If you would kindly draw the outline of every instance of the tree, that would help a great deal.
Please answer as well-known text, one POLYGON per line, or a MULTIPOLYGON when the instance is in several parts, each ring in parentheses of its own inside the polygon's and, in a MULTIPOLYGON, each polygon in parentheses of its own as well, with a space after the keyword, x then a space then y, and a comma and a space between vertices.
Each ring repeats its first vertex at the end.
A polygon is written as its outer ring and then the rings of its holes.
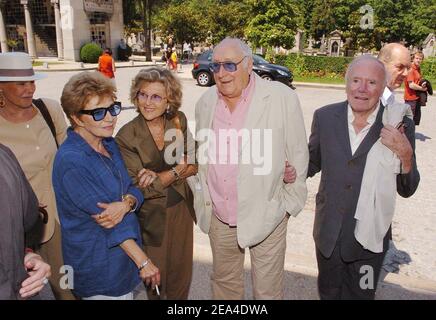
POLYGON ((143 32, 145 41, 144 46, 145 56, 147 61, 151 61, 152 59, 151 39, 152 21, 152 16, 153 10, 160 5, 162 5, 162 2, 158 0, 124 0, 123 3, 124 20, 129 28, 134 31, 139 30, 143 32))
POLYGON ((212 44, 216 44, 226 37, 244 38, 244 30, 248 21, 246 12, 248 8, 243 2, 235 1, 229 1, 225 4, 216 1, 208 7, 207 14, 207 21, 209 22, 208 31, 211 31, 211 38, 212 44))
POLYGON ((309 24, 307 28, 310 34, 316 39, 320 39, 323 35, 327 35, 336 29, 338 30, 345 31, 348 26, 348 18, 351 12, 356 9, 356 1, 334 0, 311 0, 312 11, 309 24))
POLYGON ((172 36, 175 43, 182 44, 185 42, 189 43, 205 41, 207 36, 207 24, 204 16, 200 10, 196 10, 195 5, 199 3, 185 1, 185 3, 177 4, 170 4, 160 10, 154 20, 157 28, 162 36, 172 36))
POLYGON ((282 47, 288 49, 293 48, 295 36, 298 28, 303 26, 303 19, 299 9, 298 3, 294 0, 245 0, 251 16, 251 18, 245 31, 246 38, 256 47, 260 46, 269 47, 282 47))

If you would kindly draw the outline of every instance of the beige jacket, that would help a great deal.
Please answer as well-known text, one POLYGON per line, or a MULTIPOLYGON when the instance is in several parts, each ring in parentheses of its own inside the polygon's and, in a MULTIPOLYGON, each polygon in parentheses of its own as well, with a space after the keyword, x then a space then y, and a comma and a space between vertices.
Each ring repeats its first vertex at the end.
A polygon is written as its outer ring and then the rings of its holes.
MULTIPOLYGON (((266 81, 254 74, 256 78, 255 91, 248 112, 244 127, 249 130, 258 129, 261 137, 265 133, 265 140, 243 143, 239 156, 237 234, 240 247, 247 247, 255 245, 264 240, 277 226, 283 219, 286 213, 296 216, 304 207, 307 195, 306 178, 309 159, 307 141, 303 118, 298 98, 294 91, 279 82, 271 81, 266 81), (265 172, 258 172, 262 165, 256 165, 252 160, 247 163, 242 161, 243 156, 252 154, 250 150, 255 150, 258 146, 267 159, 264 163, 270 163, 265 172), (287 159, 296 169, 298 175, 295 183, 285 185, 283 181, 285 163, 287 159), (271 136, 263 129, 270 129, 271 136)), ((194 193, 194 206, 197 218, 197 223, 203 232, 209 232, 212 209, 212 203, 207 184, 208 164, 202 162, 202 156, 207 154, 208 142, 202 139, 206 130, 211 128, 218 97, 215 85, 202 95, 196 105, 196 124, 197 158, 199 162, 198 175, 188 180, 194 193)))
MULTIPOLYGON (((59 221, 56 205, 55 197, 52 185, 52 173, 53 163, 57 148, 51 132, 42 115, 38 110, 37 115, 29 121, 22 123, 12 123, 0 116, 0 142, 10 148, 17 158, 40 203, 47 206, 47 210, 49 217, 48 221, 46 225, 41 243, 47 242, 52 236, 54 232, 55 221, 59 221)), ((44 98, 43 100, 47 107, 51 116, 56 129, 58 143, 61 144, 65 139, 67 126, 62 108, 56 101, 44 98)))

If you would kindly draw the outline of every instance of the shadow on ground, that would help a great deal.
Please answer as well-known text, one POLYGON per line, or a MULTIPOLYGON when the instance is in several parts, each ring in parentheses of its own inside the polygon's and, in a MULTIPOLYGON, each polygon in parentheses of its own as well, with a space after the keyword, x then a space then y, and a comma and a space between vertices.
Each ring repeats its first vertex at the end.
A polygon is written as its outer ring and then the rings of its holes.
POLYGON ((432 138, 421 133, 417 132, 415 132, 415 139, 418 140, 425 142, 427 139, 431 140, 432 138))
MULTIPOLYGON (((296 272, 285 271, 285 300, 318 300, 319 298, 317 291, 316 277, 296 272)), ((193 278, 189 298, 191 300, 207 300, 211 299, 210 277, 212 267, 210 263, 194 261, 193 278)), ((377 294, 377 300, 436 300, 436 293, 414 291, 400 286, 384 282, 380 282, 377 294)), ((251 278, 249 270, 245 270, 245 297, 248 301, 253 299, 252 293, 251 278)), ((135 289, 135 300, 147 300, 143 284, 142 284, 135 289)), ((46 300, 53 300, 54 298, 49 286, 46 286, 41 294, 41 299, 46 300)), ((387 272, 382 272, 381 279, 385 278, 387 272)))
MULTIPOLYGON (((316 277, 299 273, 289 271, 285 271, 285 300, 318 300, 319 296, 317 290, 317 281, 316 277)), ((197 261, 194 261, 194 268, 193 277, 189 299, 196 300, 211 299, 210 278, 211 268, 211 264, 197 261)), ((418 292, 393 284, 381 282, 378 289, 377 296, 377 300, 436 300, 436 293, 418 292)), ((252 292, 251 279, 249 270, 245 270, 245 291, 247 300, 253 300, 252 292)))

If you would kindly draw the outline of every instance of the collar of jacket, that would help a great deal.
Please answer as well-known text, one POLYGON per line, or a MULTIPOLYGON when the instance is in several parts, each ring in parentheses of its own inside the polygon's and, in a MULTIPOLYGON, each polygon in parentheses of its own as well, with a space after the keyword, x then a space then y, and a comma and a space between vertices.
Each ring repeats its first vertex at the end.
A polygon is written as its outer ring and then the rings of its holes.
MULTIPOLYGON (((67 130, 67 135, 71 143, 79 149, 89 155, 96 153, 96 152, 89 144, 86 140, 77 133, 76 133, 71 126, 67 130)), ((111 156, 112 156, 113 152, 114 140, 113 136, 108 138, 104 138, 103 137, 102 142, 104 146, 111 156)))

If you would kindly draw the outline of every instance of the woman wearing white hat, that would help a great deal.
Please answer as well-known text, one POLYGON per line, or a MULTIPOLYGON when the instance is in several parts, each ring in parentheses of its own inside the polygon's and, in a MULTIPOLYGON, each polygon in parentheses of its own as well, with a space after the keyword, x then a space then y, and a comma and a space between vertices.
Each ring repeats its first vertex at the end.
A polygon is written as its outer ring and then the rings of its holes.
POLYGON ((48 216, 40 248, 38 253, 52 266, 52 275, 49 280, 56 299, 74 299, 73 295, 69 289, 62 289, 59 284, 62 276, 59 272, 63 262, 61 247, 61 239, 59 221, 51 178, 54 157, 58 147, 65 139, 67 126, 62 109, 56 101, 47 99, 36 101, 32 100, 35 90, 35 80, 42 79, 44 75, 34 73, 31 59, 26 53, 17 52, 0 54, 0 142, 10 148, 16 156, 40 203, 47 210, 48 216))

